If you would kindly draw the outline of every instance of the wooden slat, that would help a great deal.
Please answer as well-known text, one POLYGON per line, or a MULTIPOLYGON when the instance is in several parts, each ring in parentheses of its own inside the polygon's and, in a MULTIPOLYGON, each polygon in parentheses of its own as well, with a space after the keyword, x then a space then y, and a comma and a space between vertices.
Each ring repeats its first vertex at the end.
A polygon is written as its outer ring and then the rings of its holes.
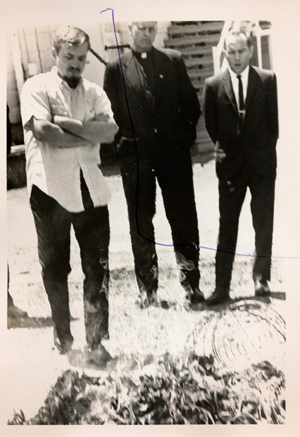
POLYGON ((173 25, 168 28, 168 34, 170 35, 182 33, 193 32, 221 32, 224 25, 224 21, 215 21, 213 22, 201 22, 200 21, 198 25, 194 24, 192 25, 173 25))
POLYGON ((212 143, 212 142, 205 129, 204 130, 197 132, 197 142, 200 144, 205 144, 212 143))
MULTIPOLYGON (((180 51, 184 59, 188 73, 193 85, 197 91, 197 96, 201 106, 203 106, 203 91, 205 79, 214 74, 212 50, 212 46, 217 46, 224 23, 223 22, 191 22, 186 25, 176 24, 168 28, 168 33, 169 39, 165 41, 166 46, 180 51), (195 33, 195 35, 189 35, 189 33, 195 33)), ((202 153, 206 151, 213 151, 214 147, 205 128, 205 122, 202 114, 197 126, 197 140, 196 153, 202 153)))
POLYGON ((180 48, 188 45, 191 46, 197 44, 201 44, 201 42, 203 46, 213 45, 217 45, 220 37, 217 33, 212 35, 205 35, 205 39, 203 35, 200 35, 196 37, 186 37, 175 39, 169 39, 165 40, 165 44, 167 47, 180 49, 180 48))
POLYGON ((204 83, 204 78, 211 76, 213 73, 211 71, 207 70, 208 71, 198 70, 200 71, 195 70, 191 70, 189 73, 189 75, 191 79, 195 79, 200 81, 204 83))
POLYGON ((202 57, 204 58, 189 59, 185 60, 185 64, 189 70, 190 67, 191 69, 196 66, 206 66, 204 67, 210 66, 212 69, 213 65, 213 61, 212 58, 208 57, 202 57))
MULTIPOLYGON (((208 75, 213 75, 213 66, 211 65, 202 65, 202 68, 194 68, 188 69, 188 72, 189 76, 194 75, 194 73, 199 74, 197 75, 208 77, 208 75)), ((194 76, 192 77, 196 77, 198 76, 194 76)), ((199 79, 201 82, 203 81, 199 79)))
POLYGON ((212 46, 208 46, 203 46, 183 47, 180 51, 184 58, 194 56, 192 55, 212 56, 212 46))

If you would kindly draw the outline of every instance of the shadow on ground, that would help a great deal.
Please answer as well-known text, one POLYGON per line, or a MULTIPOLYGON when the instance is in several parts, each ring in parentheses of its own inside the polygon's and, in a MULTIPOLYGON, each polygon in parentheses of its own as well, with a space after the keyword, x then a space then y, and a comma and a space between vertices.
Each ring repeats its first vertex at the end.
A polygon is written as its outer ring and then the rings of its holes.
POLYGON ((74 367, 85 369, 102 370, 106 369, 107 363, 110 361, 117 361, 112 359, 111 355, 106 351, 100 355, 94 354, 92 357, 91 352, 83 351, 79 349, 74 349, 67 354, 68 362, 74 367))
POLYGON ((271 304, 272 300, 270 299, 276 299, 284 301, 286 300, 286 293, 284 292, 271 292, 269 295, 265 296, 259 296, 240 297, 235 299, 231 299, 227 302, 226 303, 209 306, 202 305, 202 309, 204 306, 206 310, 217 311, 222 311, 223 309, 235 306, 234 304, 242 303, 243 305, 247 306, 248 301, 249 302, 248 306, 255 306, 255 301, 259 306, 259 302, 267 304, 271 304))
MULTIPOLYGON (((26 316, 28 317, 17 317, 19 318, 13 317, 15 318, 9 317, 7 319, 7 328, 9 329, 24 328, 42 328, 49 327, 53 326, 53 321, 51 317, 30 317, 26 316)), ((72 321, 78 320, 78 318, 71 318, 71 322, 72 321)))

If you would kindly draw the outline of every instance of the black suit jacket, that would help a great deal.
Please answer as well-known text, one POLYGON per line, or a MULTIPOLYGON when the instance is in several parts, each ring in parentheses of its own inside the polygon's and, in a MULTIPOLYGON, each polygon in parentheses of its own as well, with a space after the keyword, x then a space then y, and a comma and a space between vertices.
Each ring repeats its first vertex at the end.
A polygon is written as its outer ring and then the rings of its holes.
POLYGON ((151 138, 155 132, 164 140, 168 142, 181 142, 190 148, 196 137, 196 125, 200 115, 200 108, 197 96, 187 73, 185 65, 179 52, 174 50, 153 48, 154 71, 153 90, 152 94, 154 99, 147 98, 146 82, 143 70, 135 58, 131 50, 121 55, 121 66, 119 59, 107 66, 104 78, 104 89, 110 99, 116 122, 120 129, 120 135, 129 138, 151 138))
POLYGON ((276 170, 276 144, 278 137, 278 118, 276 77, 273 72, 250 66, 247 94, 245 105, 246 114, 243 121, 240 119, 231 82, 230 75, 228 70, 220 74, 207 79, 204 88, 204 108, 206 128, 216 147, 217 161, 216 165, 217 173, 230 177, 238 172, 244 159, 248 161, 253 171, 259 174, 267 174, 276 170))

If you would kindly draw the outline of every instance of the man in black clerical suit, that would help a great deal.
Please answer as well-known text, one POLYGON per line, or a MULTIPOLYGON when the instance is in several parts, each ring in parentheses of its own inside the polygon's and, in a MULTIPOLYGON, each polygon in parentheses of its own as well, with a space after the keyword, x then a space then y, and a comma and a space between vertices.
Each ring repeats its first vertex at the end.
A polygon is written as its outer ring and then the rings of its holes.
POLYGON ((199 289, 199 236, 194 194, 190 149, 196 137, 196 125, 200 115, 200 108, 196 93, 188 76, 185 65, 179 52, 168 49, 157 49, 152 46, 157 32, 157 22, 133 22, 128 26, 133 39, 132 48, 115 61, 107 66, 104 79, 104 88, 110 100, 115 119, 120 129, 119 136, 118 155, 125 194, 127 202, 132 246, 137 280, 140 291, 147 293, 148 305, 156 301, 158 282, 158 270, 153 219, 155 214, 156 178, 161 189, 166 215, 170 224, 177 263, 180 270, 180 281, 192 302, 201 302, 205 299, 199 289))
POLYGON ((228 70, 206 80, 204 91, 204 107, 206 128, 216 148, 216 168, 219 184, 219 204, 220 220, 216 262, 216 288, 211 297, 207 300, 207 304, 214 304, 226 301, 229 297, 229 290, 233 263, 237 240, 239 216, 248 186, 251 193, 251 208, 255 238, 255 247, 256 255, 253 268, 253 277, 256 296, 269 295, 270 291, 268 283, 270 279, 273 226, 274 192, 276 173, 276 144, 278 136, 278 119, 276 77, 273 72, 257 68, 249 65, 254 50, 251 35, 241 30, 231 30, 226 39, 225 56, 228 62, 228 70))

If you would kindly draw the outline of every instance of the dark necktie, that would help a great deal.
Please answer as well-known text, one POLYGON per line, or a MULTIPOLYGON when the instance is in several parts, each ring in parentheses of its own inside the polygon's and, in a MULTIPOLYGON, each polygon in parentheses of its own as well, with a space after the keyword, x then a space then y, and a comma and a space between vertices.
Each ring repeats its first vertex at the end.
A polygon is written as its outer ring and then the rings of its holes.
POLYGON ((243 118, 245 112, 244 99, 243 90, 243 86, 242 82, 241 75, 237 75, 239 88, 239 110, 241 118, 243 118))

